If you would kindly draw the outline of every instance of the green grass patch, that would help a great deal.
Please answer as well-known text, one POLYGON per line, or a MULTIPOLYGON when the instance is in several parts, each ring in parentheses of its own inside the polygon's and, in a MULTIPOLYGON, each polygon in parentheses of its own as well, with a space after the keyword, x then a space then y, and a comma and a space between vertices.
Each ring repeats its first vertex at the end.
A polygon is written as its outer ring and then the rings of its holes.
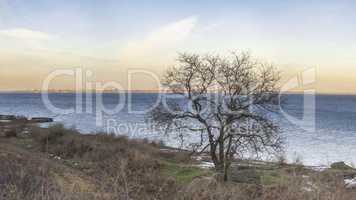
POLYGON ((182 184, 191 182, 194 178, 202 176, 210 176, 212 175, 212 171, 191 166, 187 165, 183 165, 171 162, 166 162, 164 163, 163 164, 163 173, 168 176, 170 176, 176 179, 178 183, 182 183, 182 184))
POLYGON ((275 169, 277 170, 259 170, 258 173, 260 176, 261 183, 262 185, 266 185, 283 184, 288 179, 288 175, 282 170, 281 170, 275 169))

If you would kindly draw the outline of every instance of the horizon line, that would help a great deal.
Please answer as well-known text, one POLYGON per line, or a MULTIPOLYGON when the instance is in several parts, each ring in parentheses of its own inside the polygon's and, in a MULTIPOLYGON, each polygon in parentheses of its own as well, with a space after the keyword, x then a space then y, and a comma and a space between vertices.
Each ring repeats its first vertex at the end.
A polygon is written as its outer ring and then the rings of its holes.
MULTIPOLYGON (((42 93, 58 93, 56 94, 65 93, 73 93, 71 94, 81 93, 124 93, 170 93, 169 91, 151 90, 144 90, 146 89, 138 90, 113 90, 95 91, 83 90, 78 92, 78 91, 70 89, 56 89, 47 91, 37 90, 4 90, 0 89, 0 93, 31 93, 35 94, 42 93)), ((322 92, 316 92, 313 94, 320 95, 356 95, 356 91, 355 93, 342 93, 322 92)), ((306 94, 305 92, 299 91, 288 91, 286 92, 281 93, 283 94, 306 94)))

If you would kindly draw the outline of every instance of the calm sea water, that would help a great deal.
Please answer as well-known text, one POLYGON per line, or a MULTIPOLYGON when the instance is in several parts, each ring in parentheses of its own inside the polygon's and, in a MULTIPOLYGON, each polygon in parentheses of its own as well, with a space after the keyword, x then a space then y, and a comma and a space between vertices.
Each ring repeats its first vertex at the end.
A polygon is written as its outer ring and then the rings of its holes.
MULTIPOLYGON (((272 117, 278 122, 281 128, 282 134, 286 140, 286 154, 289 160, 293 160, 297 157, 301 158, 304 163, 310 165, 326 165, 336 161, 345 161, 348 163, 356 163, 356 96, 324 95, 317 95, 315 98, 315 109, 310 101, 304 103, 304 95, 284 95, 285 100, 278 113, 274 113, 272 117), (309 111, 315 111, 315 119, 313 119, 313 113, 309 111), (303 121, 303 114, 306 114, 303 121)), ((88 101, 83 94, 83 101, 82 112, 67 114, 62 114, 54 113, 44 105, 40 94, 18 93, 0 93, 0 114, 11 114, 20 115, 28 117, 53 117, 55 121, 61 123, 70 128, 74 128, 84 133, 91 133, 101 131, 117 132, 133 137, 154 139, 155 140, 165 140, 168 144, 175 145, 175 138, 168 137, 148 127, 145 115, 141 113, 157 102, 158 94, 124 94, 120 99, 119 94, 104 94, 102 100, 104 107, 109 110, 112 109, 117 105, 119 101, 126 101, 125 105, 121 111, 112 115, 103 113, 102 117, 101 124, 95 121, 100 114, 95 96, 91 101, 88 101), (108 129, 108 123, 116 128, 117 129, 108 129)), ((49 98, 54 106, 65 109, 75 107, 76 103, 76 95, 65 93, 63 94, 50 94, 49 98)))

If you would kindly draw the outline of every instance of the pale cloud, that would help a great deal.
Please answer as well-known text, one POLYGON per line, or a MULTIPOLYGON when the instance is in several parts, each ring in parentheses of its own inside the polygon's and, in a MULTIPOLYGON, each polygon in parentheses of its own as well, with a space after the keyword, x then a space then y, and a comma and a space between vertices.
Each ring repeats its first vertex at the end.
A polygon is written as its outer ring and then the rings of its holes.
POLYGON ((166 25, 165 25, 147 34, 147 36, 140 40, 134 41, 130 41, 125 48, 120 51, 119 57, 122 62, 132 65, 139 65, 141 66, 147 64, 158 64, 162 61, 166 61, 166 58, 172 58, 172 54, 176 53, 177 47, 186 41, 191 35, 198 22, 198 17, 192 16, 166 25))
POLYGON ((0 30, 0 36, 10 37, 11 38, 25 40, 49 40, 53 37, 48 34, 43 32, 37 31, 32 30, 23 28, 16 28, 14 29, 0 30))
POLYGON ((196 25, 197 23, 197 18, 198 17, 194 16, 167 25, 162 27, 159 29, 150 33, 148 37, 143 41, 144 46, 150 47, 155 46, 163 46, 175 44, 183 40, 188 37, 196 25))

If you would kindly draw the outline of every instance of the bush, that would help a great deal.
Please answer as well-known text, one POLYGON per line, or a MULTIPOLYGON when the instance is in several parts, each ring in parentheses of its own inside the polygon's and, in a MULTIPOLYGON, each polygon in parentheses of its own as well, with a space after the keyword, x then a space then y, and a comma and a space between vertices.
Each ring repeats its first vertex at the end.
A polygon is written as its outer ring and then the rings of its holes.
POLYGON ((18 135, 18 133, 16 129, 15 128, 11 128, 11 129, 4 131, 4 136, 8 138, 17 137, 18 135))
POLYGON ((66 129, 64 129, 64 126, 59 124, 55 124, 57 125, 50 126, 48 129, 44 129, 36 127, 32 127, 32 129, 31 131, 33 136, 39 143, 43 145, 47 145, 49 143, 54 143, 58 140, 57 139, 65 135, 66 129))
POLYGON ((34 138, 40 145, 42 151, 54 154, 60 156, 65 156, 72 157, 76 154, 81 152, 80 151, 88 147, 84 146, 84 141, 82 145, 78 145, 76 141, 72 137, 79 133, 73 130, 65 129, 63 125, 59 124, 51 126, 47 129, 44 129, 36 127, 32 127, 32 134, 34 138))
POLYGON ((57 125, 50 126, 48 129, 48 134, 46 140, 51 143, 55 143, 57 140, 59 138, 64 136, 68 130, 65 129, 63 125, 59 124, 55 124, 57 125))
POLYGON ((343 162, 334 162, 336 163, 332 163, 330 167, 333 169, 340 170, 352 170, 354 169, 350 166, 349 166, 343 162))

